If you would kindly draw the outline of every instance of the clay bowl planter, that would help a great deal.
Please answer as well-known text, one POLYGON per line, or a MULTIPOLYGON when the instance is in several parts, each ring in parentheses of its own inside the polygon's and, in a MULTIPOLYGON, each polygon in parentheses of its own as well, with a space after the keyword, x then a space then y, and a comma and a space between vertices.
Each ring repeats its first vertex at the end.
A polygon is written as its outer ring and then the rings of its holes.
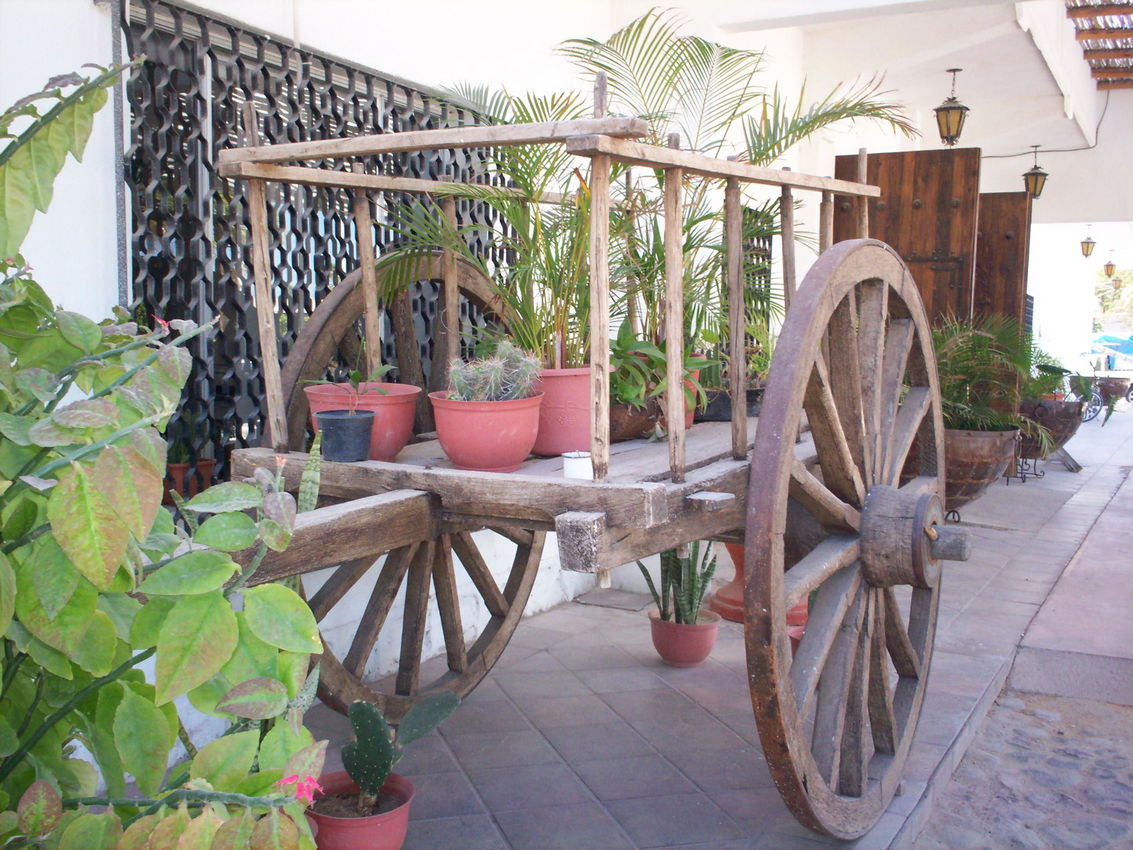
MULTIPOLYGON (((315 834, 316 844, 320 850, 401 850, 407 834, 410 806, 416 790, 410 780, 392 772, 379 793, 379 801, 391 798, 395 801, 392 808, 374 815, 358 817, 338 817, 320 813, 309 808, 306 813, 315 834)), ((357 795, 359 790, 345 770, 322 775, 319 782, 323 790, 314 797, 316 807, 320 798, 342 794, 357 795)))
POLYGON ((649 613, 653 644, 663 661, 671 666, 682 667, 689 667, 698 665, 706 659, 714 646, 721 617, 713 611, 703 609, 699 612, 696 624, 684 624, 661 620, 657 609, 652 609, 649 613))
POLYGON ((498 401, 464 401, 447 398, 447 390, 428 394, 433 406, 438 438, 442 448, 454 465, 461 469, 492 472, 512 472, 531 454, 539 429, 539 411, 543 398, 542 393, 521 399, 498 401))
MULTIPOLYGON (((1081 423, 1081 415, 1082 401, 1069 402, 1058 400, 1029 400, 1020 402, 1019 410, 1020 415, 1047 428, 1054 443, 1053 451, 1061 448, 1076 432, 1081 423)), ((1021 439, 1020 456, 1029 459, 1039 459, 1043 456, 1038 441, 1024 432, 1021 439)))
POLYGON ((371 436, 375 420, 374 411, 360 410, 352 412, 348 410, 324 410, 315 414, 318 428, 322 433, 322 456, 327 461, 348 463, 366 460, 371 446, 371 436))
POLYGON ((987 487, 1001 477, 1014 456, 1019 429, 999 431, 980 431, 945 429, 946 495, 945 505, 947 510, 955 510, 980 496, 987 487))
MULTIPOLYGON (((355 409, 372 411, 375 415, 370 438, 369 460, 392 461, 411 438, 416 404, 421 389, 415 385, 384 382, 367 382, 360 385, 360 391, 355 398, 355 409)), ((317 384, 303 387, 310 407, 312 427, 317 431, 316 413, 334 409, 349 409, 354 390, 351 384, 317 384)))
POLYGON ((635 407, 625 403, 611 403, 610 408, 610 439, 612 443, 647 437, 651 434, 660 416, 659 407, 655 399, 650 399, 646 404, 640 407, 635 407))
POLYGON ((1130 379, 1117 377, 1103 377, 1098 379, 1097 384, 1097 388, 1100 395, 1104 398, 1124 398, 1130 387, 1130 379))

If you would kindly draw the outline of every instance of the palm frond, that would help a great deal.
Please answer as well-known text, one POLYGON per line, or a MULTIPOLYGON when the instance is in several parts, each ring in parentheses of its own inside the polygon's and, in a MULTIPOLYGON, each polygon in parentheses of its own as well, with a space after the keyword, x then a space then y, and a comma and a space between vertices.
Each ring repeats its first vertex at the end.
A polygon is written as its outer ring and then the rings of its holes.
POLYGON ((675 115, 685 146, 711 155, 718 155, 726 140, 727 131, 759 101, 764 89, 755 83, 762 64, 762 53, 731 48, 702 38, 689 36, 682 39, 684 50, 678 85, 675 115))
POLYGON ((889 125, 895 131, 910 137, 917 135, 916 130, 902 112, 901 105, 884 101, 879 80, 873 79, 844 91, 840 85, 831 91, 821 101, 804 108, 805 88, 792 108, 777 85, 769 99, 765 97, 762 109, 757 116, 750 116, 744 125, 746 159, 756 165, 768 165, 786 153, 791 147, 819 130, 840 122, 862 119, 879 121, 889 125))

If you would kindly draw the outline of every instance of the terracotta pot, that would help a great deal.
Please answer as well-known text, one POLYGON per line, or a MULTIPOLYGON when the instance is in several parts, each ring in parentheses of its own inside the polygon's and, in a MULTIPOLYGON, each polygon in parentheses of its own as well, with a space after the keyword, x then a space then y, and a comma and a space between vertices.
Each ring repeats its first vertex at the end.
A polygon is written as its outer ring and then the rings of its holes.
POLYGON ((515 400, 479 402, 448 399, 446 390, 428 394, 434 409, 438 438, 445 453, 458 468, 478 471, 513 472, 530 453, 537 437, 542 394, 515 400))
POLYGON ((720 616, 712 610, 700 610, 696 624, 679 624, 675 622, 661 620, 657 609, 649 611, 653 644, 658 653, 666 664, 678 667, 691 667, 702 663, 710 654, 716 640, 720 616))
POLYGON ((167 463, 167 472, 164 484, 162 503, 166 505, 174 505, 170 492, 176 492, 185 499, 191 498, 210 485, 215 462, 212 458, 197 458, 196 467, 204 484, 198 484, 198 476, 189 474, 189 463, 167 463))
POLYGON ((610 407, 610 439, 612 443, 647 437, 652 431, 659 417, 659 408, 655 399, 650 399, 643 407, 634 407, 625 403, 612 403, 610 407))
POLYGON ((567 451, 590 451, 590 406, 589 402, 591 370, 590 366, 575 368, 543 369, 535 386, 535 391, 543 393, 543 400, 539 414, 538 434, 532 452, 544 456, 555 456, 567 451))
POLYGON ((347 463, 367 460, 375 417, 374 411, 364 410, 323 410, 315 414, 317 423, 323 434, 321 448, 323 458, 328 461, 347 463))
POLYGON ((999 431, 977 431, 945 429, 946 500, 945 505, 947 510, 954 510, 977 498, 992 483, 1001 477, 1014 456, 1016 441, 1019 434, 1018 429, 999 431))
MULTIPOLYGON (((1081 423, 1081 414, 1082 402, 1072 402, 1048 400, 1036 401, 1031 400, 1020 402, 1019 411, 1022 416, 1048 428, 1054 443, 1054 451, 1062 447, 1076 432, 1081 423)), ((1020 447, 1020 457, 1037 459, 1042 457, 1041 448, 1037 440, 1024 432, 1020 447)))
MULTIPOLYGON (((368 459, 392 461, 412 436, 415 408, 421 388, 412 385, 384 382, 367 382, 360 386, 368 390, 357 395, 356 409, 372 411, 375 415, 370 441, 368 459)), ((315 413, 335 409, 349 409, 353 389, 350 384, 317 384, 304 387, 304 392, 309 402, 312 428, 318 431, 315 413)))
MULTIPOLYGON (((416 790, 410 780, 392 772, 380 792, 379 797, 391 796, 402 801, 396 808, 379 814, 353 818, 333 817, 308 810, 306 814, 315 833, 316 845, 321 850, 401 850, 407 834, 410 806, 416 790)), ((316 793, 316 801, 320 796, 347 793, 358 794, 358 787, 350 778, 345 770, 322 775, 318 781, 323 790, 316 793)))
MULTIPOLYGON (((737 622, 744 622, 744 567, 745 549, 743 544, 726 543, 725 546, 735 566, 735 575, 729 583, 721 587, 709 600, 709 607, 725 619, 737 622)), ((793 651, 797 650, 808 618, 808 604, 804 602, 795 606, 787 612, 786 621, 793 651)))
POLYGON ((1130 379, 1117 377, 1103 377, 1098 379, 1097 384, 1097 389, 1099 393, 1103 398, 1123 398, 1128 391, 1130 386, 1130 379))

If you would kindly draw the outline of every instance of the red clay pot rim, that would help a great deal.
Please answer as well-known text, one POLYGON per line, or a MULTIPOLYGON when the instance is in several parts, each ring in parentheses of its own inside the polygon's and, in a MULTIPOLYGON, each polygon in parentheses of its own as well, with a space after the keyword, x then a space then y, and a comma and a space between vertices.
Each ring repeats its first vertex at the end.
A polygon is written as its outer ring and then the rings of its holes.
MULTIPOLYGON (((349 818, 338 817, 308 810, 307 816, 347 825, 365 821, 369 819, 386 817, 412 802, 416 790, 414 784, 406 777, 391 771, 382 789, 389 787, 389 792, 401 800, 401 804, 388 811, 380 814, 349 818)), ((348 771, 342 770, 320 776, 319 783, 323 790, 315 793, 315 800, 322 796, 345 793, 358 793, 358 785, 349 776, 348 771)))
MULTIPOLYGON (((364 396, 368 401, 372 399, 387 399, 392 402, 405 401, 407 396, 415 396, 421 393, 422 389, 416 385, 387 382, 362 382, 360 386, 359 396, 364 396), (376 392, 378 388, 385 392, 376 392)), ((342 383, 316 384, 303 387, 304 392, 310 395, 321 396, 333 396, 342 393, 353 394, 353 386, 348 383, 342 383)))
POLYGON ((683 624, 672 621, 666 621, 660 620, 660 613, 658 608, 654 607, 649 609, 648 616, 652 620, 686 628, 703 630, 718 625, 723 619, 720 614, 703 606, 698 613, 698 621, 694 624, 683 624))
POLYGON ((521 399, 512 399, 497 401, 468 401, 448 398, 448 390, 430 392, 428 396, 433 404, 442 408, 461 409, 469 411, 486 410, 500 410, 502 405, 508 408, 525 408, 534 406, 540 403, 545 393, 539 392, 521 399))

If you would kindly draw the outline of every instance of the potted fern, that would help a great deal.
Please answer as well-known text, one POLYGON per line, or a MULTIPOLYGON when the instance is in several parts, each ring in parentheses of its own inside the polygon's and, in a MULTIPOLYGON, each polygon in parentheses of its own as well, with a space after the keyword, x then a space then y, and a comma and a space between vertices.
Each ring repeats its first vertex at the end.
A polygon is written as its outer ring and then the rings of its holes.
POLYGON ((543 394, 534 388, 541 368, 537 358, 503 340, 498 345, 493 355, 466 362, 454 359, 450 365, 449 380, 450 390, 430 393, 439 441, 444 452, 458 468, 478 471, 513 472, 531 452, 539 429, 539 412, 543 394))
POLYGON ((442 691, 423 698, 411 707, 395 732, 376 705, 361 701, 351 704, 348 713, 356 739, 343 747, 342 758, 345 769, 320 776, 314 802, 306 814, 316 828, 316 842, 320 850, 398 850, 406 838, 410 805, 416 789, 408 779, 392 772, 405 745, 435 729, 459 704, 460 698, 451 691, 442 691))
POLYGON ((637 565, 642 572, 657 607, 649 612, 653 644, 663 661, 672 666, 685 667, 698 665, 706 659, 714 646, 721 617, 716 612, 702 608, 703 599, 715 572, 716 558, 708 541, 693 541, 685 553, 673 548, 660 553, 660 592, 647 568, 638 560, 637 565))

